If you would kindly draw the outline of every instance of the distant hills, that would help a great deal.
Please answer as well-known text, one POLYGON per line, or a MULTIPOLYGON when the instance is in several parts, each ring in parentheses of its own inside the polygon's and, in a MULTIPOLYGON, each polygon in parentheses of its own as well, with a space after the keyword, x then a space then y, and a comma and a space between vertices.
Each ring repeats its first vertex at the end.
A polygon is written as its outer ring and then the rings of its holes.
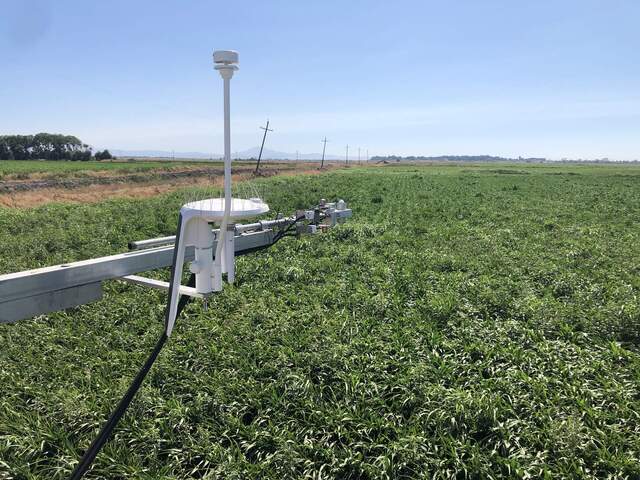
MULTIPOLYGON (((144 157, 186 159, 220 159, 224 156, 219 153, 166 151, 162 150, 111 150, 111 153, 117 157, 144 157)), ((295 153, 276 151, 264 148, 262 158, 269 160, 295 160, 298 158, 301 160, 320 160, 323 154, 319 153, 299 153, 297 158, 295 153)), ((257 158, 259 154, 259 147, 254 147, 249 149, 237 152, 232 152, 232 158, 237 159, 248 159, 257 158)), ((342 159, 342 157, 326 154, 325 160, 337 160, 342 159)))
POLYGON ((188 158, 191 159, 195 158, 200 159, 207 159, 212 158, 216 159, 222 157, 222 155, 199 152, 177 152, 158 150, 120 150, 114 149, 109 151, 116 157, 154 157, 184 159, 188 158))
MULTIPOLYGON (((451 155, 429 156, 401 156, 392 155, 388 156, 372 156, 368 162, 374 163, 421 162, 462 162, 481 163, 485 162, 532 163, 554 162, 581 163, 635 163, 639 160, 621 161, 611 160, 607 158, 595 159, 549 159, 538 157, 519 157, 515 158, 487 155, 451 155)), ((111 150, 112 154, 119 158, 128 157, 175 158, 176 160, 189 159, 220 159, 224 156, 219 153, 192 152, 186 151, 142 150, 111 150)), ((309 161, 314 160, 319 161, 322 157, 321 153, 300 153, 296 157, 296 153, 277 151, 264 148, 262 159, 268 160, 298 160, 309 161)), ((257 159, 259 152, 259 147, 254 147, 249 149, 232 153, 232 159, 257 159)), ((325 159, 331 161, 345 161, 344 156, 326 154, 325 159)), ((357 161, 357 157, 350 155, 349 160, 353 162, 357 161)))
MULTIPOLYGON (((263 150, 262 158, 277 160, 295 160, 297 157, 301 160, 320 160, 323 154, 319 153, 299 153, 296 157, 296 153, 283 152, 266 149, 263 150)), ((233 154, 234 158, 248 159, 251 158, 257 158, 260 150, 259 147, 255 147, 239 152, 233 154)), ((343 158, 335 155, 325 154, 325 160, 338 160, 343 158)))

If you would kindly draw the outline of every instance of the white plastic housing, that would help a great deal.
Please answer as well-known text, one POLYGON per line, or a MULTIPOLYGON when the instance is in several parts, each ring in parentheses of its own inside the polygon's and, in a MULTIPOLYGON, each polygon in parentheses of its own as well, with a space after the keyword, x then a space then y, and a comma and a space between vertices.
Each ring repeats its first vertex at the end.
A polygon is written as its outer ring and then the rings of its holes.
MULTIPOLYGON (((181 209, 183 217, 197 216, 211 222, 223 220, 225 207, 225 198, 213 198, 193 202, 185 204, 181 209)), ((259 215, 269 211, 268 205, 258 198, 244 199, 232 198, 229 219, 236 219, 259 215)))
POLYGON ((230 50, 218 50, 213 52, 214 63, 219 64, 237 64, 239 61, 239 57, 238 52, 230 50))
MULTIPOLYGON (((233 283, 235 275, 235 248, 233 231, 223 237, 220 259, 214 263, 213 254, 214 237, 209 223, 223 221, 225 214, 225 198, 215 198, 193 202, 183 205, 180 211, 180 227, 176 238, 173 270, 172 287, 170 291, 169 308, 167 320, 167 334, 170 335, 174 325, 179 297, 179 287, 181 282, 185 251, 187 246, 195 246, 195 260, 190 267, 191 272, 196 275, 196 291, 201 294, 207 294, 222 290, 222 273, 227 273, 229 282, 233 283)), ((268 205, 259 199, 242 199, 232 198, 229 219, 236 219, 255 216, 269 211, 268 205)))

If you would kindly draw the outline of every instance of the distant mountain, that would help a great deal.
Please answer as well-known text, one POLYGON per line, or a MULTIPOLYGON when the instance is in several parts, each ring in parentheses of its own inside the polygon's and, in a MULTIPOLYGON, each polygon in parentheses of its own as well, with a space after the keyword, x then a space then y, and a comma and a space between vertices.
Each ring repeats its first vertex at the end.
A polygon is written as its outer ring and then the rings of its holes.
MULTIPOLYGON (((191 152, 178 152, 155 150, 110 150, 111 153, 117 157, 144 157, 184 159, 220 159, 224 155, 217 153, 191 152)), ((296 160, 296 153, 292 153, 276 151, 264 148, 262 158, 266 160, 296 160)), ((260 150, 258 146, 242 151, 232 152, 232 158, 243 159, 257 158, 260 150)), ((319 153, 299 153, 297 157, 301 160, 320 160, 323 154, 319 153)), ((325 160, 339 160, 343 157, 325 154, 325 160)))
POLYGON ((211 159, 209 158, 217 159, 222 158, 222 154, 217 154, 198 152, 179 152, 156 150, 110 150, 111 154, 117 157, 142 157, 186 159, 211 159))
MULTIPOLYGON (((296 157, 296 153, 276 151, 264 148, 262 156, 263 159, 282 160, 296 160, 297 157, 299 160, 319 160, 323 157, 321 153, 299 153, 296 157)), ((243 151, 232 153, 233 158, 247 159, 252 158, 257 158, 260 151, 259 147, 254 147, 243 151)), ((336 160, 340 158, 339 156, 325 154, 325 160, 336 160)))

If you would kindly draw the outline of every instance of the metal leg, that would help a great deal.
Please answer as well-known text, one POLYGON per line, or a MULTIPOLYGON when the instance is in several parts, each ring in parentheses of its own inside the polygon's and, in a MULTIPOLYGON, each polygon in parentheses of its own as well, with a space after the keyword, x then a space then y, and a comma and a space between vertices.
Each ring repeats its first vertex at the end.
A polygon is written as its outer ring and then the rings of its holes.
POLYGON ((170 336, 175 323, 179 298, 179 291, 181 283, 182 271, 184 260, 184 253, 185 249, 184 244, 183 217, 181 212, 179 216, 176 239, 174 249, 174 253, 168 297, 168 303, 166 311, 165 326, 166 336, 170 336))

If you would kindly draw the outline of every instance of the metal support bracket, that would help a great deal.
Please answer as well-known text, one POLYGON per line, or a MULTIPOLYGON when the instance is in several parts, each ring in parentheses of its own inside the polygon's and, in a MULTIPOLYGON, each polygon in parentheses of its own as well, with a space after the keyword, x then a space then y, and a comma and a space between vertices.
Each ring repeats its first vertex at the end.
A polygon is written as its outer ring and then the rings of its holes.
MULTIPOLYGON (((171 283, 164 281, 136 275, 129 275, 120 278, 120 280, 130 283, 161 290, 168 291, 171 283)), ((181 285, 179 289, 179 295, 186 295, 195 298, 205 298, 209 295, 199 293, 195 288, 181 285)))

